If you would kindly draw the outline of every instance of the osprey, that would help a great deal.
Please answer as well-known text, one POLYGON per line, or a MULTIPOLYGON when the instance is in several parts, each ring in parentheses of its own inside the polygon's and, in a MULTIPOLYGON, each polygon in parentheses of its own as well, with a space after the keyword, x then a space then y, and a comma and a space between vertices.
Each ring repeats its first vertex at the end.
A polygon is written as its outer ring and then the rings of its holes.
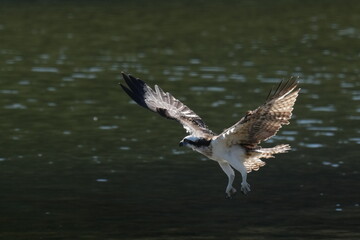
POLYGON ((241 191, 245 194, 250 191, 250 186, 247 182, 247 174, 253 170, 256 171, 266 164, 260 158, 272 158, 274 154, 287 152, 291 147, 287 144, 283 144, 270 148, 263 148, 259 146, 259 143, 268 139, 275 135, 282 126, 288 124, 292 114, 293 107, 299 92, 301 88, 297 88, 298 82, 296 79, 292 78, 284 82, 282 80, 275 90, 271 89, 264 104, 252 111, 248 111, 238 122, 218 135, 211 131, 197 114, 169 93, 162 90, 159 86, 155 85, 154 90, 143 81, 128 74, 121 73, 128 87, 120 84, 122 88, 137 104, 154 112, 166 118, 178 121, 185 128, 189 135, 182 139, 179 145, 188 147, 200 153, 213 160, 217 161, 222 169, 226 174, 228 178, 228 183, 226 189, 226 197, 231 198, 236 192, 233 183, 235 176, 234 169, 240 172, 242 176, 241 191))

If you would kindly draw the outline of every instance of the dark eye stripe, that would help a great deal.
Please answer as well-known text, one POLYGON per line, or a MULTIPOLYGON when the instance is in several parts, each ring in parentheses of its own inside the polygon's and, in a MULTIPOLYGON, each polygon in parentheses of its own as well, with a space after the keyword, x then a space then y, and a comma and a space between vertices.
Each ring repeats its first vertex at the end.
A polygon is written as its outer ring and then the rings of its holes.
POLYGON ((205 146, 209 146, 211 141, 212 140, 200 139, 198 141, 194 142, 192 142, 192 144, 198 147, 205 146))

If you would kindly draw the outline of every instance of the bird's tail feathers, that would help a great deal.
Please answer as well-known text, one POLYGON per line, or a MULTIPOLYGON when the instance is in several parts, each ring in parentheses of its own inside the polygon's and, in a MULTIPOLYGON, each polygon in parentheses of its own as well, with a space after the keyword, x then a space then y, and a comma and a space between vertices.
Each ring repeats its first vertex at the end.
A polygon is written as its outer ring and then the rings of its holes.
POLYGON ((291 149, 290 145, 286 144, 282 144, 271 148, 263 148, 255 150, 257 153, 261 153, 260 154, 259 158, 271 158, 275 157, 272 155, 280 153, 285 153, 291 149))
POLYGON ((248 173, 254 170, 255 171, 259 170, 259 168, 265 166, 265 162, 259 159, 261 158, 271 158, 275 157, 272 155, 280 153, 284 153, 291 149, 289 145, 287 144, 281 144, 283 145, 278 145, 274 147, 270 148, 261 148, 252 150, 247 152, 247 155, 245 159, 244 164, 246 168, 248 173))

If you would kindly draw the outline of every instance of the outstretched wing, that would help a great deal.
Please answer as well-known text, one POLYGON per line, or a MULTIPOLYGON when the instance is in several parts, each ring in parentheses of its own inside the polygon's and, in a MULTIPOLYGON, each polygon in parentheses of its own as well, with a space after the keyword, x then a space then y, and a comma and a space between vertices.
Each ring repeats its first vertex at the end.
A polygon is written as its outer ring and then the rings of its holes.
POLYGON ((141 106, 159 114, 164 117, 170 119, 176 120, 181 123, 187 132, 195 136, 200 137, 212 136, 215 134, 210 130, 209 130, 205 124, 199 116, 189 108, 180 101, 172 96, 169 92, 165 92, 159 87, 155 85, 154 90, 141 80, 130 75, 122 73, 124 79, 128 86, 128 88, 122 84, 120 84, 123 89, 135 102, 141 106))
POLYGON ((288 125, 291 117, 294 104, 300 90, 297 86, 298 82, 296 78, 291 78, 285 82, 282 81, 278 86, 275 91, 271 90, 264 104, 253 111, 248 111, 242 119, 231 127, 225 130, 218 136, 225 140, 228 145, 239 144, 248 145, 254 147, 262 141, 264 141, 275 135, 282 125, 288 125))

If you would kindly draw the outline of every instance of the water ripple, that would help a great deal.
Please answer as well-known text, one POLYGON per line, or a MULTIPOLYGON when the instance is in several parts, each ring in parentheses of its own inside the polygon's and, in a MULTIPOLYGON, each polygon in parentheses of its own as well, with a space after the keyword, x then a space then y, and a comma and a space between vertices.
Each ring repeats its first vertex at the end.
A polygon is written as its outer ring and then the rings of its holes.
POLYGON ((304 143, 302 142, 298 144, 301 146, 303 146, 309 148, 321 148, 325 146, 324 144, 316 143, 304 143))
POLYGON ((104 130, 109 130, 116 129, 119 127, 115 125, 108 126, 104 125, 103 126, 99 126, 99 129, 104 130))
POLYGON ((191 91, 202 92, 206 91, 209 92, 224 92, 226 89, 222 87, 207 87, 195 86, 190 88, 191 91))
POLYGON ((71 77, 77 79, 94 79, 96 78, 96 74, 86 73, 73 73, 71 77))
POLYGON ((20 92, 17 90, 9 90, 3 89, 5 90, 0 90, 0 93, 5 94, 17 94, 20 92))
POLYGON ((201 60, 199 59, 190 59, 189 62, 191 64, 200 64, 201 62, 201 60))
POLYGON ((340 130, 336 127, 329 126, 331 127, 311 127, 307 128, 308 130, 319 131, 336 131, 340 130))
POLYGON ((6 105, 5 108, 8 109, 26 109, 28 108, 24 105, 19 103, 12 103, 14 104, 6 105))
POLYGON ((119 149, 124 151, 125 150, 130 150, 131 148, 127 146, 122 146, 117 149, 119 149))
POLYGON ((219 100, 214 102, 210 105, 213 107, 218 107, 227 103, 223 100, 219 100))
POLYGON ((360 144, 360 137, 356 137, 354 138, 349 138, 349 141, 356 142, 358 144, 360 144))
POLYGON ((339 167, 342 163, 342 162, 337 163, 333 163, 328 161, 324 161, 321 163, 325 166, 330 166, 335 168, 339 167))
POLYGON ((312 124, 322 124, 323 122, 322 120, 318 119, 300 119, 296 121, 298 123, 296 124, 302 125, 306 125, 308 126, 312 124))
POLYGON ((310 111, 325 112, 335 112, 336 110, 335 106, 333 105, 324 106, 314 107, 310 105, 307 105, 307 107, 308 107, 312 110, 310 111))
POLYGON ((240 82, 245 82, 246 80, 245 76, 240 74, 231 74, 229 77, 229 79, 234 80, 240 82))
POLYGON ((32 67, 31 71, 36 72, 52 73, 57 73, 60 71, 57 68, 53 67, 32 67))
POLYGON ((225 72, 226 69, 222 67, 212 66, 207 66, 203 67, 200 67, 200 71, 209 72, 225 72))

